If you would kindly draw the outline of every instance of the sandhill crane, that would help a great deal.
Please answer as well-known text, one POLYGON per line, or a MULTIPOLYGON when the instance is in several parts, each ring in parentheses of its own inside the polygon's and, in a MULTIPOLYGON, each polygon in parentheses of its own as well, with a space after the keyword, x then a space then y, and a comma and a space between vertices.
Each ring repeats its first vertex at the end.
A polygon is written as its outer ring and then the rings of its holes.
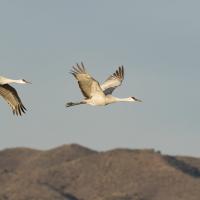
POLYGON ((85 96, 85 99, 79 102, 70 102, 66 103, 66 107, 68 107, 83 104, 88 104, 94 106, 98 106, 102 105, 102 106, 117 102, 140 102, 142 101, 134 97, 123 98, 119 98, 112 96, 112 92, 119 86, 121 85, 124 78, 124 67, 120 66, 113 75, 109 76, 107 80, 101 85, 91 76, 89 74, 86 70, 82 62, 81 65, 77 64, 75 68, 73 65, 73 71, 72 69, 70 73, 77 79, 78 83, 83 95, 85 96))
POLYGON ((20 115, 22 115, 22 112, 25 113, 26 109, 22 103, 20 97, 19 98, 17 91, 8 84, 13 83, 24 84, 31 83, 23 79, 19 79, 17 80, 11 79, 1 76, 0 77, 0 97, 1 95, 10 106, 13 112, 13 114, 20 115))

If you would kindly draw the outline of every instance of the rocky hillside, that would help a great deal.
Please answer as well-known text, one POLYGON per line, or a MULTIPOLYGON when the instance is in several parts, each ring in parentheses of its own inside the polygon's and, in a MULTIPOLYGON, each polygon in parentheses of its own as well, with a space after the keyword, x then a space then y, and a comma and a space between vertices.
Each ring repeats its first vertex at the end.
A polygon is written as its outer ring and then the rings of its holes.
POLYGON ((97 152, 78 145, 73 144, 71 145, 66 145, 47 151, 42 151, 24 148, 7 149, 0 152, 0 200, 200 200, 200 159, 189 157, 176 157, 163 155, 153 150, 140 150, 118 149, 105 152, 97 152))

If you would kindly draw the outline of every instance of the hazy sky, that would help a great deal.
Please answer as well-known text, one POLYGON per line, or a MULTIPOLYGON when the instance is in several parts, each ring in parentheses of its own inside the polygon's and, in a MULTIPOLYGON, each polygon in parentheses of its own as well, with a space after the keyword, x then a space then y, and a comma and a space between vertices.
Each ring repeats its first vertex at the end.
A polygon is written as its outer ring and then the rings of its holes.
POLYGON ((0 75, 12 78, 24 78, 34 83, 28 86, 14 85, 28 111, 23 117, 15 117, 5 102, 1 98, 0 105, 1 112, 0 119, 0 149, 20 146, 43 149, 47 149, 64 144, 77 143, 98 150, 106 150, 118 147, 133 148, 154 148, 164 153, 185 155, 200 156, 200 94, 199 90, 200 82, 200 21, 200 1, 172 0, 165 1, 157 0, 103 0, 99 1, 87 0, 17 0, 1 0, 0 5, 0 75), (125 79, 122 86, 115 91, 114 95, 121 97, 134 96, 143 100, 143 103, 123 103, 100 107, 94 107, 83 105, 66 109, 65 102, 82 99, 82 95, 74 78, 68 73, 74 64, 83 61, 91 75, 101 82, 114 72, 119 65, 123 64, 125 68, 125 79))

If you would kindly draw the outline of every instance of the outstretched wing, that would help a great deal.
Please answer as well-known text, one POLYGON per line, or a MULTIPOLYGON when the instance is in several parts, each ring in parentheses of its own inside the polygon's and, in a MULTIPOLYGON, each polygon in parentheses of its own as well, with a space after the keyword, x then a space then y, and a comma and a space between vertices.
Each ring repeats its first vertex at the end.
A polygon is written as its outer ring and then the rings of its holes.
POLYGON ((83 95, 87 98, 90 98, 94 96, 95 95, 104 95, 104 94, 98 82, 92 77, 88 74, 82 62, 81 65, 77 64, 76 63, 76 67, 73 66, 73 70, 71 70, 71 74, 78 80, 78 83, 83 95))
POLYGON ((20 97, 18 96, 17 92, 14 88, 7 84, 3 84, 5 85, 0 85, 0 97, 1 95, 10 106, 12 108, 13 114, 20 115, 22 115, 22 113, 25 113, 26 108, 24 106, 21 101, 20 97))
POLYGON ((122 66, 120 66, 113 75, 109 76, 107 80, 101 85, 101 87, 105 95, 112 94, 112 93, 115 89, 121 85, 124 78, 124 67, 122 66))

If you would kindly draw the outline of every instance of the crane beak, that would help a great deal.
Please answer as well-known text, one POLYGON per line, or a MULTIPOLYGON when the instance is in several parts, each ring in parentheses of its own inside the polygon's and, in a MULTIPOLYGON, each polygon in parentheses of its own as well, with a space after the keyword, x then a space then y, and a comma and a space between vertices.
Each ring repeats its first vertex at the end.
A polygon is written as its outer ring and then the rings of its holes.
POLYGON ((138 102, 142 102, 142 100, 138 99, 134 99, 138 102))
POLYGON ((23 79, 24 83, 31 84, 32 84, 32 83, 23 79))
POLYGON ((134 97, 130 97, 135 101, 140 102, 141 102, 143 101, 134 97))

